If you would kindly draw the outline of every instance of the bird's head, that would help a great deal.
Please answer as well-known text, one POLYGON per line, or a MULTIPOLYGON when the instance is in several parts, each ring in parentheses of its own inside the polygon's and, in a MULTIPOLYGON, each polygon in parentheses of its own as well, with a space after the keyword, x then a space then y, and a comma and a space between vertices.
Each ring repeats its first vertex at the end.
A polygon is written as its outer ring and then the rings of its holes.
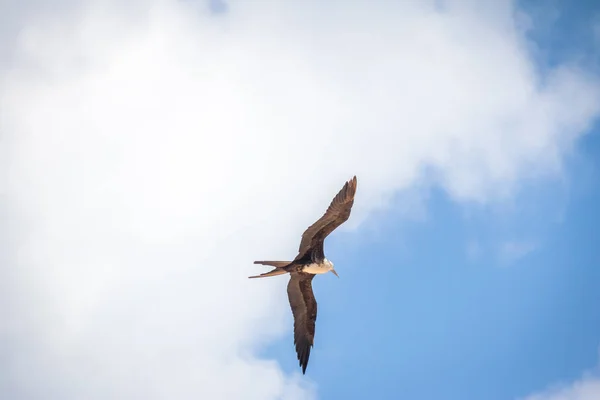
POLYGON ((335 271, 333 262, 325 258, 324 262, 327 266, 330 272, 331 272, 336 276, 339 278, 339 276, 336 271, 335 271))

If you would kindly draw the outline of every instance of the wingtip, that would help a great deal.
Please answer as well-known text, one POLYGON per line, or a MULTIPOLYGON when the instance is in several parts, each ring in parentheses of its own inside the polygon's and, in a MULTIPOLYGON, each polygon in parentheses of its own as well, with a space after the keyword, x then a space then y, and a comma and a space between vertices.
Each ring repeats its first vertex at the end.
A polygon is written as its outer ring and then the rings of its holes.
POLYGON ((356 191, 357 185, 357 178, 355 174, 353 177, 353 178, 346 182, 345 186, 349 189, 349 190, 353 195, 356 191))
POLYGON ((302 373, 304 376, 306 371, 308 363, 308 361, 307 359, 304 363, 303 360, 299 360, 299 366, 301 367, 302 373))

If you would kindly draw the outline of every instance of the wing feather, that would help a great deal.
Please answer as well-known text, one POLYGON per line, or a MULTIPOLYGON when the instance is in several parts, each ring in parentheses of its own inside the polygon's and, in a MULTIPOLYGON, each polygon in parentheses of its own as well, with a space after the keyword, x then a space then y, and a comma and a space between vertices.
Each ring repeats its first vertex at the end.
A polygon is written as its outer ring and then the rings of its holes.
POLYGON ((317 304, 312 289, 312 279, 316 275, 299 272, 293 272, 287 287, 288 296, 294 319, 294 342, 297 354, 298 360, 304 374, 307 367, 310 354, 314 341, 315 329, 315 325, 317 314, 317 304))
POLYGON ((305 256, 308 250, 313 248, 320 253, 319 256, 323 257, 323 240, 334 230, 349 218, 354 201, 357 185, 357 179, 355 175, 351 180, 347 181, 335 197, 334 197, 324 215, 304 231, 302 237, 297 258, 297 260, 305 256))

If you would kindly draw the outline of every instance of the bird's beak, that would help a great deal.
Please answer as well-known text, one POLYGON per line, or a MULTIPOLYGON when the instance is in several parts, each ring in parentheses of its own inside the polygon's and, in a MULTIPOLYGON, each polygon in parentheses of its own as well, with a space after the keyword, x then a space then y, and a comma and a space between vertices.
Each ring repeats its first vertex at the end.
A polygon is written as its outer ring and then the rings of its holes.
POLYGON ((331 269, 331 272, 336 276, 339 278, 339 276, 335 270, 336 269, 331 269))

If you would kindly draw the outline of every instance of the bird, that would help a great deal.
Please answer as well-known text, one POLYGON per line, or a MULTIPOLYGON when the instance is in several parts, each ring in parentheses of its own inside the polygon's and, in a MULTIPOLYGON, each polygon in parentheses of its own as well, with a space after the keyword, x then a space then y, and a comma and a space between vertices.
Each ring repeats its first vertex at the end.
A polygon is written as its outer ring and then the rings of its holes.
POLYGON ((290 277, 287 287, 287 293, 294 320, 294 343, 299 364, 304 375, 306 371, 311 350, 314 344, 315 326, 317 315, 317 304, 312 288, 312 281, 316 274, 324 274, 330 272, 339 277, 332 262, 325 257, 324 250, 324 240, 329 234, 346 221, 350 216, 357 187, 357 179, 356 176, 347 181, 331 202, 325 213, 317 221, 307 228, 302 235, 298 253, 293 261, 255 261, 253 263, 275 267, 272 271, 249 277, 250 278, 262 278, 276 276, 289 273, 290 277))

